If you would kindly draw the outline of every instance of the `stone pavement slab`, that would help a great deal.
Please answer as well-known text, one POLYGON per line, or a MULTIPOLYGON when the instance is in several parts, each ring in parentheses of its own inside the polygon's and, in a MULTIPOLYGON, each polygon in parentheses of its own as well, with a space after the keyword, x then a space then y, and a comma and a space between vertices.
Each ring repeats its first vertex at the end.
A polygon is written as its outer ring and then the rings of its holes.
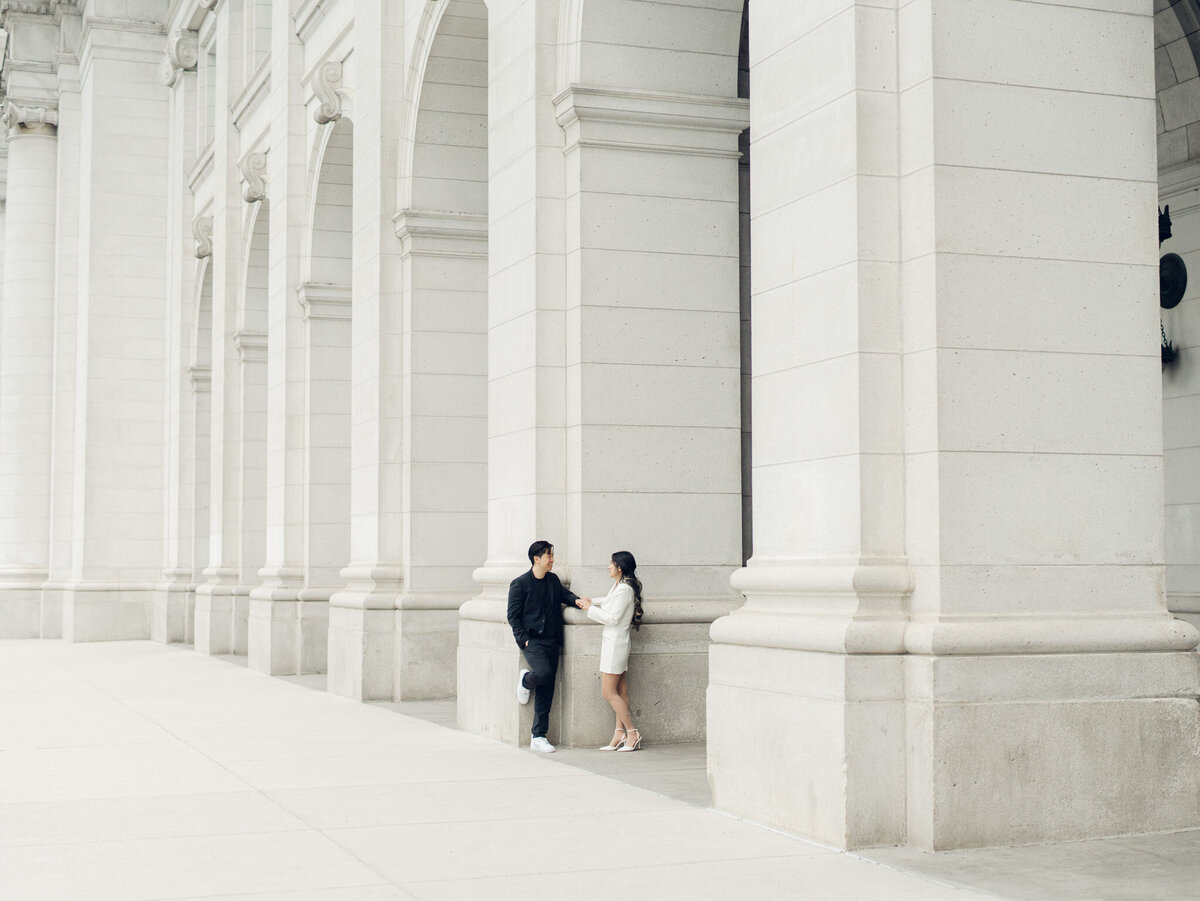
POLYGON ((703 750, 693 745, 619 756, 579 751, 544 757, 373 705, 360 704, 182 649, 148 642, 71 644, 55 641, 1 641, 0 663, 0 896, 3 900, 249 898, 336 901, 566 897, 897 899, 1195 897, 1198 833, 1051 846, 926 855, 903 848, 845 855, 707 810, 692 797, 703 750), (1135 880, 1118 862, 1141 867, 1142 895, 1128 894, 1135 880), (682 800, 652 791, 656 777, 682 800), (1090 880, 1070 877, 1081 866, 1095 869, 1090 880))

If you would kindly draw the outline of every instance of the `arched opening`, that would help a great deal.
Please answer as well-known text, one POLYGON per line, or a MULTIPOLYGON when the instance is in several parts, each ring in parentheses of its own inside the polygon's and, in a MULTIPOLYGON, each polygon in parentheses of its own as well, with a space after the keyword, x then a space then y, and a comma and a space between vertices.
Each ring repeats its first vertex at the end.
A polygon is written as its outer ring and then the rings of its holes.
POLYGON ((1172 236, 1161 243, 1160 253, 1181 256, 1191 277, 1182 300, 1174 308, 1160 310, 1163 338, 1169 341, 1178 358, 1163 367, 1163 406, 1165 489, 1166 584, 1169 609, 1181 618, 1200 626, 1200 527, 1200 501, 1196 493, 1195 464, 1200 457, 1200 389, 1191 371, 1200 359, 1200 222, 1200 117, 1200 75, 1195 48, 1200 40, 1200 5, 1194 0, 1178 0, 1155 13, 1155 70, 1157 93, 1157 142, 1160 209, 1169 207, 1172 236))
POLYGON ((191 358, 189 370, 193 394, 193 440, 192 531, 191 588, 187 594, 187 609, 184 617, 186 633, 184 639, 186 643, 194 642, 195 602, 194 586, 202 580, 202 573, 210 559, 211 432, 212 311, 213 279, 211 257, 203 261, 199 302, 197 306, 191 358))
MULTIPOLYGON (((345 117, 327 126, 314 195, 304 267, 305 277, 299 291, 305 322, 306 379, 304 429, 305 464, 304 547, 305 581, 300 600, 310 604, 327 604, 330 596, 342 586, 340 571, 350 560, 350 385, 353 157, 353 124, 345 117)), ((301 669, 306 672, 326 671, 326 633, 318 628, 309 631, 301 657, 301 669)), ((301 616, 314 624, 328 620, 314 609, 301 616)))
POLYGON ((267 454, 266 429, 267 390, 266 341, 267 337, 268 246, 270 221, 268 200, 263 199, 253 207, 252 229, 245 262, 242 302, 239 307, 235 337, 240 366, 241 404, 240 498, 238 512, 238 585, 235 590, 234 635, 235 653, 246 653, 250 591, 259 583, 258 573, 265 561, 267 454))

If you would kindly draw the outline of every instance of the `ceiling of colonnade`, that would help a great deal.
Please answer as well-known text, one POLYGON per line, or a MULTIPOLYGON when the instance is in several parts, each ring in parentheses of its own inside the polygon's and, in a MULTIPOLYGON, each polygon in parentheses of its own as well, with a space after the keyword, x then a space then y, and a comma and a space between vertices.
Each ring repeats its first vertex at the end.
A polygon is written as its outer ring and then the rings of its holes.
POLYGON ((1159 171, 1168 170, 1200 159, 1200 6, 1200 0, 1155 0, 1154 37, 1157 104, 1158 154, 1159 171))

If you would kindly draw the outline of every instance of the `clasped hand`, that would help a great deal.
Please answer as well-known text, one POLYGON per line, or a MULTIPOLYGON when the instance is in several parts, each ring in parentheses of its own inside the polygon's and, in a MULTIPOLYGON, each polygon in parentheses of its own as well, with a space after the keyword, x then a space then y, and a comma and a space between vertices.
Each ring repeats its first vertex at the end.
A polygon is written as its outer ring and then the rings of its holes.
POLYGON ((577 603, 579 608, 586 611, 588 609, 592 606, 592 599, 587 597, 582 598, 577 598, 577 603))

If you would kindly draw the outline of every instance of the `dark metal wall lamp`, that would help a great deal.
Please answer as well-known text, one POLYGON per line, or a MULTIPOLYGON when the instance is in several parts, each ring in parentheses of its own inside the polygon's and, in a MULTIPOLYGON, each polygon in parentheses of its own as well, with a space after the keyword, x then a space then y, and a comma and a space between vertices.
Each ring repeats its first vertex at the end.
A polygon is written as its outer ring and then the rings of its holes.
MULTIPOLYGON (((1160 308, 1165 309, 1172 309, 1180 303, 1185 293, 1187 284, 1187 267, 1182 257, 1174 253, 1167 253, 1160 258, 1160 308)), ((1160 320, 1160 328, 1162 339, 1161 354, 1164 367, 1176 360, 1179 355, 1165 334, 1165 327, 1160 320)), ((1159 209, 1159 245, 1172 236, 1169 205, 1159 209)))

